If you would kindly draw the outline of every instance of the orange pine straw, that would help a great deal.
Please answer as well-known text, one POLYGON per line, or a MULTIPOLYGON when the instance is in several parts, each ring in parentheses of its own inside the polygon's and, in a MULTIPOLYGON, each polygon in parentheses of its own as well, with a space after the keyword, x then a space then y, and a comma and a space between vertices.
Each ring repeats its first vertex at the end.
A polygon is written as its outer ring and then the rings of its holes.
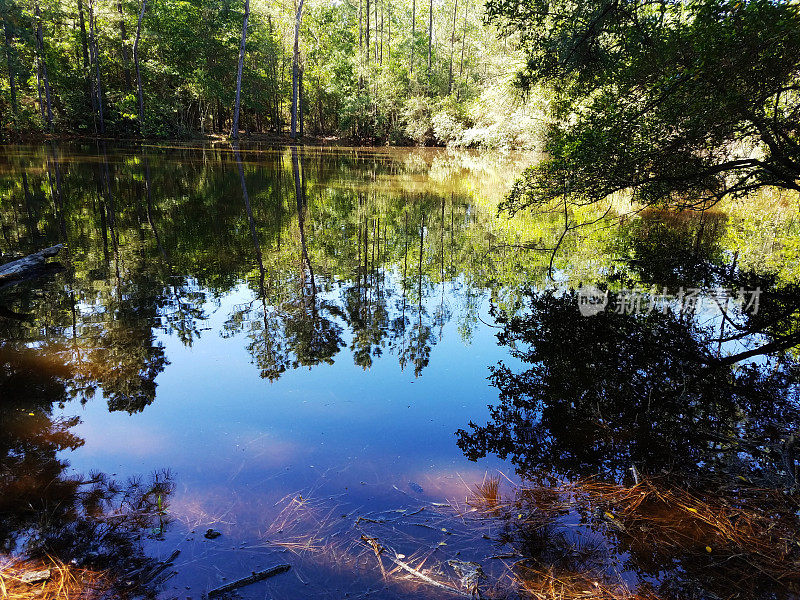
POLYGON ((111 587, 105 574, 95 571, 70 566, 50 556, 43 560, 27 560, 0 555, 0 599, 5 600, 95 600, 111 587), (50 570, 50 576, 46 581, 30 584, 23 580, 24 574, 50 570))
MULTIPOLYGON (((796 593, 800 588, 800 532, 797 527, 796 513, 799 499, 779 490, 758 488, 748 485, 703 496, 653 480, 645 480, 631 487, 586 480, 554 486, 526 484, 514 486, 507 498, 501 498, 495 480, 485 481, 475 487, 467 503, 486 519, 502 518, 512 520, 520 527, 531 530, 552 525, 552 516, 569 510, 592 515, 607 522, 610 535, 620 536, 632 550, 639 548, 669 556, 712 557, 724 565, 724 578, 734 585, 752 578, 756 573, 796 593)), ((658 594, 644 586, 633 591, 621 583, 607 582, 590 568, 581 573, 544 566, 523 557, 510 566, 511 579, 531 597, 543 600, 577 600, 581 599, 618 600, 658 600, 658 594)))

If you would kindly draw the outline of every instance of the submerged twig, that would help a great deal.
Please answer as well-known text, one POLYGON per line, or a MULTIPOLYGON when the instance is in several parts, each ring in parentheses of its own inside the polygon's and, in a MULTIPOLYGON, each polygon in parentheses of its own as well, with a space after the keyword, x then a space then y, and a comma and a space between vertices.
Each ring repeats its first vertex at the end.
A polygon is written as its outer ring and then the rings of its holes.
POLYGON ((362 534, 361 539, 374 550, 381 566, 381 570, 384 571, 380 556, 384 554, 384 550, 389 550, 391 554, 386 554, 386 558, 405 571, 413 575, 428 584, 437 588, 442 589, 463 597, 470 598, 474 598, 473 594, 467 593, 437 581, 428 576, 399 559, 398 553, 392 549, 380 545, 377 539, 362 534))
POLYGON ((289 564, 281 564, 259 572, 254 572, 249 576, 240 579, 215 589, 208 592, 208 597, 212 598, 234 590, 266 579, 286 572, 291 568, 289 564))

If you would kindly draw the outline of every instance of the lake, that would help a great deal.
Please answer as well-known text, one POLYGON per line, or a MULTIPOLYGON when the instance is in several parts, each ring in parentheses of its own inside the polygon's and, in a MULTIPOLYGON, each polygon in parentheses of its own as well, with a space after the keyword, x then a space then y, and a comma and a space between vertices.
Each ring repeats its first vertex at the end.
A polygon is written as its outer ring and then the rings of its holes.
POLYGON ((289 564, 289 572, 239 589, 242 598, 408 598, 465 595, 476 580, 487 595, 534 593, 557 580, 576 593, 635 590, 643 597, 722 598, 744 584, 750 597, 792 597, 800 583, 798 529, 798 364, 800 284, 797 197, 767 193, 699 211, 673 213, 612 198, 607 206, 509 215, 497 211, 505 192, 536 155, 419 149, 293 148, 250 145, 113 145, 95 142, 0 148, 0 202, 2 262, 63 242, 55 268, 0 291, 0 491, 0 553, 36 556, 46 551, 67 563, 109 571, 127 594, 190 599, 272 565, 289 564), (645 489, 683 516, 666 518, 663 505, 650 507, 674 536, 663 536, 619 493, 645 489), (140 583, 141 573, 180 550, 159 577, 140 583), (688 522, 707 508, 728 521, 688 522), (487 578, 469 579, 464 569, 479 563, 487 578))

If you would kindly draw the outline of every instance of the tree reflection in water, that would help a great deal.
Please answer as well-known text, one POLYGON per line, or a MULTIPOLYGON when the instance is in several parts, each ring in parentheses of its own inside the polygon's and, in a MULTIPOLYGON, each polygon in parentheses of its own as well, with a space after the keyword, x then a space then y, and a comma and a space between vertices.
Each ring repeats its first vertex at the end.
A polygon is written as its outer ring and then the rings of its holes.
POLYGON ((20 554, 33 558, 49 556, 64 562, 106 571, 113 579, 133 570, 151 567, 156 562, 144 553, 144 539, 162 537, 169 522, 167 511, 173 487, 172 478, 168 472, 158 472, 147 478, 133 479, 120 483, 101 473, 92 473, 87 476, 67 473, 69 463, 63 459, 63 452, 81 447, 85 441, 70 431, 79 423, 78 417, 55 417, 52 408, 68 399, 66 383, 72 374, 70 366, 60 362, 47 352, 16 348, 3 344, 0 350, 0 396, 3 400, 3 409, 0 413, 0 554, 20 554))
POLYGON ((518 572, 522 580, 540 577, 544 568, 570 577, 585 570, 599 577, 614 565, 632 576, 641 594, 669 598, 778 598, 800 590, 798 534, 800 526, 798 369, 796 354, 800 302, 794 285, 778 286, 773 279, 705 265, 728 285, 762 286, 761 309, 756 315, 728 315, 706 325, 698 317, 670 311, 620 315, 610 310, 588 318, 578 315, 576 292, 527 291, 520 314, 510 316, 495 309, 494 313, 502 329, 497 339, 528 367, 520 371, 501 363, 491 369, 491 382, 499 391, 499 403, 490 407, 491 421, 458 432, 458 444, 472 461, 491 453, 510 458, 527 484, 505 510, 506 538, 525 558, 518 572), (603 540, 598 547, 585 546, 569 531, 576 519, 603 540), (539 515, 529 526, 514 520, 516 516, 539 515))
MULTIPOLYGON (((165 347, 171 340, 189 347, 206 332, 226 298, 235 298, 236 306, 225 305, 223 336, 239 336, 260 376, 273 381, 292 369, 349 360, 365 370, 390 356, 418 376, 432 364, 449 320, 468 343, 486 297, 493 299, 502 340, 529 368, 495 367, 491 379, 501 393, 490 423, 461 433, 460 445, 471 459, 493 452, 510 458, 539 487, 508 510, 508 540, 544 568, 575 572, 582 563, 613 570, 618 550, 627 572, 649 575, 669 568, 675 597, 730 596, 718 580, 704 579, 709 560, 734 564, 734 552, 719 556, 718 541, 696 546, 703 559, 663 542, 673 533, 635 515, 673 512, 653 501, 623 514, 619 501, 585 487, 567 492, 590 498, 563 513, 548 498, 562 498, 561 484, 590 476, 624 496, 636 473, 665 494, 683 490, 708 502, 718 494, 717 513, 760 502, 762 514, 784 510, 797 496, 797 365, 791 350, 798 342, 796 273, 781 252, 792 252, 798 231, 794 213, 780 221, 781 244, 758 234, 760 220, 742 212, 674 215, 650 209, 634 220, 617 213, 589 236, 584 229, 562 239, 560 214, 518 215, 513 221, 499 221, 483 190, 514 179, 504 168, 486 180, 468 154, 347 150, 331 153, 306 149, 140 148, 107 151, 101 144, 93 148, 55 147, 7 150, 0 206, 0 252, 17 256, 65 240, 65 272, 39 287, 13 290, 3 298, 8 318, 0 323, 2 413, 2 542, 7 550, 26 544, 68 556, 91 555, 99 564, 113 556, 140 557, 136 535, 158 535, 158 496, 164 501, 171 485, 161 477, 137 486, 117 486, 103 478, 72 479, 65 474, 64 454, 83 442, 72 433, 75 422, 54 417, 53 406, 102 395, 111 410, 141 412, 156 399, 156 382, 168 363, 165 347), (600 271, 609 285, 763 287, 759 314, 703 323, 699 315, 664 314, 579 316, 573 295, 525 291, 523 285, 541 285, 552 270, 576 282, 600 271), (109 516, 138 505, 120 541, 108 536, 108 551, 86 545, 112 523, 109 516), (563 532, 578 521, 606 535, 575 554, 575 538, 563 532), (757 264, 764 253, 777 268, 772 278, 740 272, 737 266, 757 264), (539 530, 517 525, 535 510, 549 518, 539 530), (519 248, 551 248, 560 245, 551 269, 549 252, 519 252, 519 248), (57 550, 54 531, 65 532, 63 548, 57 550), (612 507, 613 522, 596 508, 612 507)), ((762 594, 779 593, 768 581, 762 594)))

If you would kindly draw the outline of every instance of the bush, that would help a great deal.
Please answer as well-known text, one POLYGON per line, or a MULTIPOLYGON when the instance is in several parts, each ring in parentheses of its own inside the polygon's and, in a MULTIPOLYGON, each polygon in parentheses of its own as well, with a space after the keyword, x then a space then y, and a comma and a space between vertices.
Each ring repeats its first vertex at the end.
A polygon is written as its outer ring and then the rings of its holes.
POLYGON ((402 113, 405 124, 404 128, 406 135, 420 145, 424 145, 433 141, 434 137, 432 120, 431 115, 432 111, 429 99, 421 96, 410 97, 404 104, 402 113))
POLYGON ((438 143, 446 145, 459 145, 462 137, 466 128, 466 117, 464 113, 463 106, 458 104, 452 97, 447 97, 441 101, 435 115, 431 119, 433 131, 435 137, 438 143))

